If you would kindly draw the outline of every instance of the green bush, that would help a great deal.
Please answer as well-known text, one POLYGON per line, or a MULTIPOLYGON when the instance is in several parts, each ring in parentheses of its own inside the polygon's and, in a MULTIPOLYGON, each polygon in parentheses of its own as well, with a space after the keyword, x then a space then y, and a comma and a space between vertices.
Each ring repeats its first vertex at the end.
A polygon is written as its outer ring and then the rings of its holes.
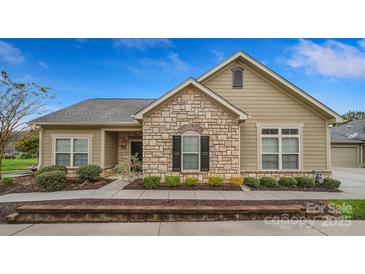
POLYGON ((185 184, 189 186, 194 186, 198 184, 199 180, 198 178, 194 177, 187 177, 185 180, 185 184))
POLYGON ((50 166, 46 166, 41 168, 36 172, 35 176, 37 176, 45 172, 54 171, 61 171, 65 173, 66 175, 67 173, 67 168, 65 166, 57 165, 52 165, 50 166))
POLYGON ((165 179, 167 186, 171 188, 176 187, 180 184, 180 177, 178 176, 167 176, 165 179))
POLYGON ((23 153, 20 155, 20 159, 29 159, 33 158, 33 155, 29 153, 23 153))
POLYGON ((293 187, 297 186, 297 182, 295 178, 291 177, 281 177, 278 182, 279 184, 280 185, 289 187, 293 187))
POLYGON ((297 181, 297 185, 300 187, 307 188, 311 188, 315 186, 315 182, 313 178, 307 176, 305 177, 296 177, 295 180, 297 181))
POLYGON ((93 182, 99 179, 102 171, 101 167, 100 167, 96 165, 86 165, 78 168, 76 172, 79 178, 79 180, 81 183, 88 182, 93 182))
POLYGON ((279 185, 278 181, 275 178, 271 177, 261 177, 260 180, 260 185, 272 188, 278 187, 279 185))
POLYGON ((246 186, 257 188, 260 184, 260 183, 259 179, 258 179, 254 177, 245 177, 244 180, 244 185, 248 185, 246 186))
POLYGON ((146 189, 155 189, 160 185, 161 177, 157 176, 147 176, 143 178, 143 184, 146 189))
POLYGON ((2 179, 2 183, 6 185, 12 185, 14 183, 15 179, 12 177, 5 177, 2 179))
POLYGON ((323 187, 327 188, 328 189, 334 190, 338 189, 341 184, 342 183, 338 180, 337 180, 330 178, 325 178, 323 183, 323 187))
POLYGON ((210 176, 208 179, 208 184, 212 186, 218 186, 223 185, 224 181, 224 179, 220 177, 216 176, 210 176))
POLYGON ((66 182, 66 176, 65 172, 58 170, 54 171, 43 172, 36 177, 36 181, 38 185, 40 190, 43 191, 50 192, 59 190, 63 188, 66 182))

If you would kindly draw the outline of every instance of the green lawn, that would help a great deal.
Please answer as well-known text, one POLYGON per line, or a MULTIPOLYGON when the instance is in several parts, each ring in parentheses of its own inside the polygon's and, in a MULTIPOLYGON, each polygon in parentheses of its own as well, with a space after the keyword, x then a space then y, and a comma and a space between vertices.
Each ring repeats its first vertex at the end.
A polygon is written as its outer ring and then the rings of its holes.
POLYGON ((342 215, 345 219, 360 220, 365 220, 365 200, 329 200, 330 204, 340 210, 340 211, 342 215))
POLYGON ((30 166, 35 165, 37 165, 37 158, 27 159, 20 159, 17 155, 17 158, 15 159, 3 159, 2 162, 2 172, 3 174, 11 172, 28 171, 30 170, 26 169, 30 166))

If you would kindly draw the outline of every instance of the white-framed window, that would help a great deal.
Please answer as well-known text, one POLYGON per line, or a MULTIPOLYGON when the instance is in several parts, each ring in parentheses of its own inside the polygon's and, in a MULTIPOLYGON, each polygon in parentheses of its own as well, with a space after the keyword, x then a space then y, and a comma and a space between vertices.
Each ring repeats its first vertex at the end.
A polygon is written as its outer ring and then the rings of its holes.
POLYGON ((290 127, 264 127, 260 129, 261 153, 260 157, 261 161, 260 165, 262 170, 296 170, 300 169, 300 153, 301 135, 300 128, 290 127))
POLYGON ((54 138, 54 147, 54 164, 69 167, 78 167, 89 164, 90 160, 90 148, 89 150, 90 139, 82 137, 58 137, 54 138))
POLYGON ((199 171, 200 169, 200 135, 196 135, 186 134, 187 135, 182 135, 181 149, 182 165, 182 171, 199 171))

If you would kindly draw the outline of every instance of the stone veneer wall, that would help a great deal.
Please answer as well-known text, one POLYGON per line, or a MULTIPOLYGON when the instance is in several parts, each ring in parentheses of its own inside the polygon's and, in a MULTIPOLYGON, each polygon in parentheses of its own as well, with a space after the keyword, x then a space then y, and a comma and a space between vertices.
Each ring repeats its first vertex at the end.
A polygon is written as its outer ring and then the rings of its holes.
POLYGON ((143 120, 143 165, 144 175, 157 175, 163 178, 168 175, 179 175, 184 178, 188 176, 195 176, 199 178, 201 182, 206 182, 208 177, 214 175, 223 177, 228 180, 232 175, 239 175, 239 126, 237 120, 232 114, 221 107, 215 104, 207 97, 198 91, 191 88, 187 88, 163 106, 147 115, 143 120), (173 135, 181 135, 179 128, 184 125, 190 125, 188 124, 199 125, 204 129, 202 135, 208 135, 210 138, 210 168, 208 172, 200 172, 189 173, 172 171, 172 141, 173 135))
POLYGON ((256 177, 258 178, 267 176, 276 178, 287 177, 295 177, 308 176, 312 176, 316 173, 318 173, 322 174, 326 177, 332 176, 331 175, 331 171, 325 170, 318 170, 314 171, 304 170, 294 171, 296 170, 290 171, 273 171, 253 170, 249 170, 245 171, 241 171, 241 175, 244 177, 256 177))

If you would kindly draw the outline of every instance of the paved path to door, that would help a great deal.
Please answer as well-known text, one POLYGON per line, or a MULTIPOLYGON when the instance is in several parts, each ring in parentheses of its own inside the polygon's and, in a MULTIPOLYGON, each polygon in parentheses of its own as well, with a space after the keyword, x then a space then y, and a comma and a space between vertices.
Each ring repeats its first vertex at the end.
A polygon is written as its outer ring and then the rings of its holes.
POLYGON ((299 236, 325 236, 338 235, 365 236, 365 221, 353 221, 346 223, 329 223, 325 221, 296 221, 291 224, 274 222, 275 223, 268 223, 264 221, 228 221, 226 222, 202 222, 140 223, 84 223, 62 224, 0 224, 0 235, 31 236, 107 236, 111 235, 130 236, 196 236, 222 236, 226 235, 239 236, 288 236, 292 235, 299 236))
POLYGON ((249 192, 239 191, 203 191, 189 190, 185 191, 181 190, 123 190, 127 183, 120 180, 117 180, 99 189, 95 190, 60 191, 48 193, 41 192, 27 193, 20 193, 8 194, 0 196, 0 203, 11 202, 33 201, 54 200, 77 199, 182 199, 205 200, 286 200, 309 199, 365 199, 365 188, 347 189, 343 192, 312 192, 290 191, 253 191, 249 192))

